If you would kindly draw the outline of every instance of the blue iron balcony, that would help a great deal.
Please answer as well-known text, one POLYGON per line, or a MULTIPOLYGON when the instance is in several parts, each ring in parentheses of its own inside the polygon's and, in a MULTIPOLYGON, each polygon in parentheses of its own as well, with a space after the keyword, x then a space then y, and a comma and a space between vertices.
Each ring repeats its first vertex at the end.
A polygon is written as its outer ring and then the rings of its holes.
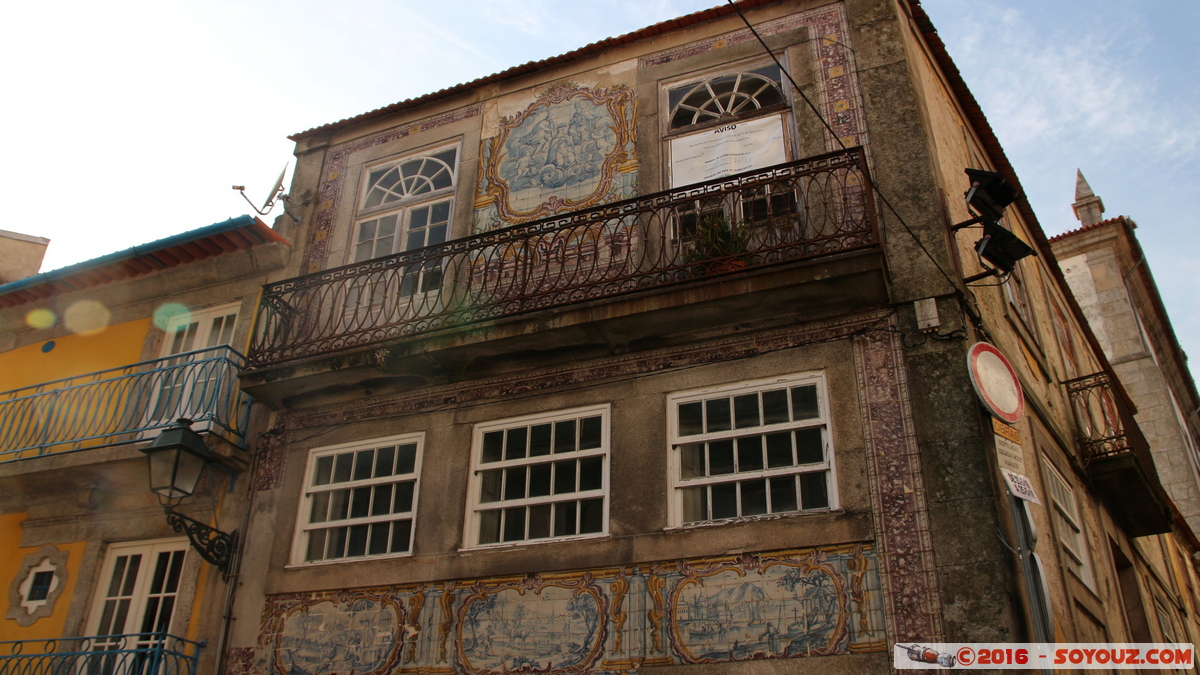
POLYGON ((0 393, 0 462, 132 443, 147 440, 182 416, 196 421, 192 428, 219 436, 238 448, 244 447, 251 398, 239 390, 238 376, 244 366, 245 357, 228 347, 216 347, 92 373, 0 393))
POLYGON ((0 673, 37 675, 80 674, 129 675, 195 675, 200 651, 205 643, 191 641, 164 633, 137 634, 12 641, 0 641, 0 673))

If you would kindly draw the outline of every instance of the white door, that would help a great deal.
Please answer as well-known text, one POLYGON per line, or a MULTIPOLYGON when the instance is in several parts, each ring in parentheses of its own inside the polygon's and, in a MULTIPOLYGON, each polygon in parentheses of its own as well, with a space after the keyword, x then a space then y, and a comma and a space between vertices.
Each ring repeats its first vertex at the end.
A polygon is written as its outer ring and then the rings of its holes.
MULTIPOLYGON (((186 538, 149 542, 136 542, 111 545, 103 563, 89 620, 87 635, 92 636, 92 652, 122 651, 149 648, 158 643, 153 633, 173 633, 172 618, 177 602, 184 559, 188 544, 186 538)), ((89 658, 87 672, 146 673, 150 661, 145 654, 130 651, 122 654, 108 654, 89 658)))
MULTIPOLYGON (((168 323, 162 356, 153 375, 154 402, 150 407, 146 428, 168 425, 181 417, 195 419, 216 411, 234 387, 229 364, 210 360, 220 356, 216 351, 206 351, 196 354, 189 353, 230 344, 237 317, 238 304, 231 304, 182 314, 172 318, 168 323), (174 357, 181 354, 191 355, 174 357)), ((193 427, 197 432, 208 426, 205 422, 193 427)))

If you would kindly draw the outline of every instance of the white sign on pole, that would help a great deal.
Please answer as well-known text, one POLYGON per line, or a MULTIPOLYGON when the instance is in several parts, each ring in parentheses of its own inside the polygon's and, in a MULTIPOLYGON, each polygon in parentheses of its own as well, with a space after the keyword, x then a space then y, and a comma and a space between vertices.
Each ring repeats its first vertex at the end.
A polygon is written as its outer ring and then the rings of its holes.
POLYGON ((1042 504, 1029 478, 1023 475, 1017 474, 1005 469, 1000 469, 1010 490, 1015 497, 1041 505, 1042 504))
POLYGON ((724 125, 708 131, 675 138, 670 141, 671 155, 671 184, 673 188, 771 166, 785 162, 786 158, 782 116, 772 116, 758 119, 724 125))

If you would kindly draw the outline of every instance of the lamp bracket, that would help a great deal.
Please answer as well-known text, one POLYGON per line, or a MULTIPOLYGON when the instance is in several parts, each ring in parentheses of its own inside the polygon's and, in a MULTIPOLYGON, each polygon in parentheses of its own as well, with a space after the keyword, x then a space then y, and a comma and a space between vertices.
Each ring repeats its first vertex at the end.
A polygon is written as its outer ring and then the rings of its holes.
POLYGON ((237 545, 237 531, 228 534, 168 508, 166 512, 167 522, 175 532, 182 532, 186 534, 193 547, 204 560, 224 571, 227 571, 237 545))
POLYGON ((963 222, 955 224, 950 227, 951 231, 956 231, 974 225, 980 224, 985 222, 984 216, 977 216, 973 218, 963 222))

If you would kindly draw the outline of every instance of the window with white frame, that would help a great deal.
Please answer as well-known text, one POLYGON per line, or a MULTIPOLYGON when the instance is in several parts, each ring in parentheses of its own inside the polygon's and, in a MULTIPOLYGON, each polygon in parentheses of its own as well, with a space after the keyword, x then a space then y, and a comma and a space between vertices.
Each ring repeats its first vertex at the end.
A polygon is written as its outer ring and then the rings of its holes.
POLYGON ((738 119, 753 115, 762 109, 775 107, 785 102, 782 84, 782 72, 778 65, 772 64, 739 72, 729 72, 708 76, 698 81, 687 82, 668 87, 667 100, 670 115, 668 125, 671 131, 716 121, 738 119))
POLYGON ((809 373, 673 394, 668 397, 669 436, 671 443, 671 521, 673 525, 836 509, 836 490, 824 375, 809 373))
POLYGON ((411 552, 423 438, 422 434, 410 434, 313 450, 308 461, 293 553, 294 563, 308 563, 405 555, 411 552))
POLYGON ((1085 584, 1091 585, 1091 576, 1088 561, 1082 521, 1072 489, 1059 472, 1050 464, 1043 462, 1047 491, 1052 502, 1053 522, 1063 554, 1064 564, 1085 584))
POLYGON ((609 425, 609 406, 603 405, 478 424, 473 436, 469 519, 465 543, 467 547, 518 544, 607 534, 609 425))

